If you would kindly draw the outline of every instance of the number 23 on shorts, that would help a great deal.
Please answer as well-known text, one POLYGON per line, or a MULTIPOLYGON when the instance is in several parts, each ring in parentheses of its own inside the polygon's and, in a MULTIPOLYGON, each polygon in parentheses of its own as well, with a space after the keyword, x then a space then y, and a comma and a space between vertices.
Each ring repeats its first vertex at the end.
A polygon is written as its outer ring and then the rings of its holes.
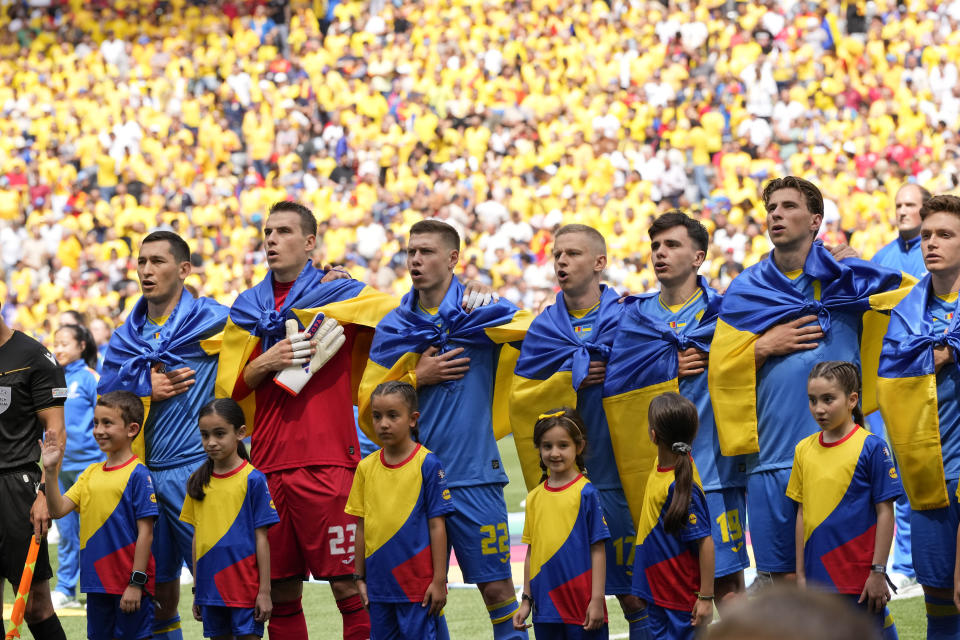
POLYGON ((501 522, 494 525, 485 525, 480 527, 480 531, 484 536, 481 542, 482 555, 505 554, 500 558, 501 562, 505 563, 509 561, 510 539, 508 527, 506 522, 501 522))

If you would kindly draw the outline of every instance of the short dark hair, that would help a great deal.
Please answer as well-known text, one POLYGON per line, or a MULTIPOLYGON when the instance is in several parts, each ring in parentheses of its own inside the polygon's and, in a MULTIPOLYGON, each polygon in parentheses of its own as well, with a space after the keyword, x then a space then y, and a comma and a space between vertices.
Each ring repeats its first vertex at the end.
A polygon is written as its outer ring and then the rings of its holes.
POLYGON ((649 228, 648 233, 651 240, 657 235, 669 229, 680 226, 685 227, 690 238, 699 250, 706 252, 709 246, 709 234, 702 223, 679 210, 671 210, 656 218, 649 228))
POLYGON ((769 203, 770 198, 774 192, 784 189, 796 189, 803 195, 808 210, 812 213, 822 217, 824 213, 824 205, 822 195, 818 187, 808 180, 794 176, 786 176, 782 178, 775 178, 769 181, 764 187, 762 194, 762 199, 765 205, 769 203))
POLYGON ((562 226, 556 231, 554 241, 561 236, 574 233, 580 233, 585 235, 600 249, 599 253, 605 255, 606 253, 606 245, 604 236, 596 229, 587 225, 574 223, 562 226))
POLYGON ((129 391, 121 390, 116 390, 104 394, 99 397, 96 405, 118 410, 125 425, 133 423, 143 426, 144 414, 144 408, 141 399, 135 394, 129 391))
POLYGON ((445 243, 451 248, 458 251, 460 250, 460 236, 454 227, 442 221, 429 219, 431 220, 422 220, 414 224, 409 231, 409 236, 432 233, 441 235, 445 243))
POLYGON ((318 227, 316 218, 311 210, 302 204, 292 201, 278 201, 271 206, 269 210, 268 216, 280 212, 289 212, 296 213, 300 218, 300 222, 302 231, 305 236, 317 234, 318 227))
POLYGON ((154 242, 166 241, 169 245, 170 251, 177 263, 190 262, 190 251, 189 246, 183 238, 174 232, 165 230, 159 230, 150 233, 141 241, 141 247, 146 244, 154 242))
POLYGON ((934 213, 944 212, 960 216, 960 197, 952 195, 937 195, 924 202, 919 212, 921 219, 922 220, 934 213))

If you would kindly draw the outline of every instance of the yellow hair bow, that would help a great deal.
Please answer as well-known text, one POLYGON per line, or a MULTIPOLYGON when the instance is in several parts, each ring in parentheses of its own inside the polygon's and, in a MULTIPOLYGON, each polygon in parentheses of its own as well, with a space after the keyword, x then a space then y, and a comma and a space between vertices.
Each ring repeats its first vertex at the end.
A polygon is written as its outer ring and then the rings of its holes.
POLYGON ((548 414, 540 414, 537 419, 538 421, 549 418, 559 417, 565 414, 565 410, 561 410, 556 412, 548 414))

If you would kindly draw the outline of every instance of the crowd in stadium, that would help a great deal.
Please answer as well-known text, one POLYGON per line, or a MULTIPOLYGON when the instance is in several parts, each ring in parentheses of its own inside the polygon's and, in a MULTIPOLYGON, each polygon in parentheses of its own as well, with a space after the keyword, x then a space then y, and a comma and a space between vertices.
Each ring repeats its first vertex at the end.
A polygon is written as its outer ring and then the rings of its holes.
MULTIPOLYGON (((664 638, 693 623, 709 623, 714 597, 742 593, 746 555, 740 518, 749 503, 754 544, 760 572, 771 579, 795 572, 794 525, 778 527, 791 510, 812 508, 797 478, 801 451, 763 439, 776 411, 790 412, 782 430, 806 436, 808 398, 785 379, 832 380, 858 411, 878 396, 897 457, 921 442, 892 398, 929 399, 909 393, 907 352, 935 351, 923 376, 957 370, 941 343, 953 339, 951 266, 916 239, 920 220, 946 247, 960 201, 939 198, 960 186, 959 4, 659 2, 536 0, 521 3, 93 2, 11 3, 0 19, 0 348, 16 337, 17 358, 41 363, 17 330, 82 363, 103 367, 101 404, 147 432, 107 456, 108 465, 130 450, 142 457, 159 506, 156 609, 140 613, 156 638, 180 637, 178 573, 212 516, 183 507, 185 486, 198 505, 221 463, 194 437, 206 418, 255 431, 251 470, 238 479, 277 501, 281 523, 272 529, 273 573, 260 567, 256 620, 218 620, 202 608, 206 635, 262 635, 272 593, 274 634, 305 638, 299 575, 329 576, 348 638, 414 619, 367 618, 365 576, 337 574, 345 547, 381 516, 356 495, 357 434, 301 421, 323 412, 330 424, 353 423, 353 403, 368 434, 382 436, 377 394, 403 397, 408 417, 417 412, 417 396, 387 385, 398 376, 418 386, 420 437, 439 457, 416 462, 446 480, 432 489, 453 502, 444 533, 486 604, 496 637, 525 637, 524 619, 534 603, 528 574, 521 603, 497 563, 510 565, 501 486, 506 480, 492 436, 512 427, 529 489, 536 450, 547 478, 544 432, 561 424, 576 447, 589 440, 590 489, 578 489, 606 520, 590 536, 608 540, 606 594, 618 596, 633 639, 648 627, 664 638), (634 583, 609 546, 663 529, 664 554, 673 553, 670 522, 636 520, 662 470, 649 464, 676 455, 677 485, 689 453, 705 482, 690 504, 690 525, 701 519, 700 541, 732 543, 702 575, 701 589, 680 607, 657 601, 663 583, 634 583), (620 313, 620 293, 658 292, 635 300, 639 316, 664 319, 682 338, 648 336, 642 320, 616 322, 643 337, 635 357, 653 357, 651 348, 677 352, 666 369, 617 360, 612 317, 620 313), (671 383, 688 399, 664 412, 693 411, 693 433, 663 423, 649 398, 624 414, 606 405, 671 383), (919 346, 906 338, 928 301, 909 286, 927 270, 939 303, 930 330, 951 335, 919 346), (522 338, 509 417, 498 413, 498 370, 522 338), (653 451, 617 440, 648 405, 653 451), (331 554, 322 556, 302 537, 314 512, 323 514, 331 554), (120 389, 158 404, 138 421, 112 393, 120 389), (490 529, 490 558, 469 557, 473 524, 490 529), (882 352, 866 318, 874 310, 893 318, 882 352), (671 280, 672 251, 690 250, 696 268, 671 280), (815 245, 789 217, 798 209, 817 218, 815 245), (452 443, 446 427, 474 420, 479 430, 452 443), (772 294, 787 274, 806 303, 772 294), (316 487, 332 487, 334 498, 320 509, 306 497, 316 487), (556 410, 556 376, 565 381, 569 409, 556 410), (609 329, 602 361, 592 362, 593 341, 609 329), (752 410, 753 436, 729 428, 752 410), (836 261, 853 254, 896 270, 836 261), (332 319, 304 333, 316 308, 332 319), (710 335, 685 335, 710 317, 710 335), (849 360, 809 371, 813 359, 849 360), (90 326, 68 336, 56 330, 79 322, 90 326), (192 472, 209 455, 204 485, 192 472), (757 353, 743 362, 743 336, 757 353), (456 250, 449 272, 437 258, 456 250), (879 358, 880 388, 867 358, 879 358), (462 299, 480 319, 457 313, 462 299), (758 451, 760 459, 722 468, 758 451), (207 405, 214 389, 227 405, 207 405)), ((884 441, 857 433, 881 477, 871 478, 878 530, 893 532, 893 502, 898 496, 897 525, 942 510, 956 517, 954 441, 943 436, 944 504, 935 478, 915 479, 929 450, 901 460, 911 513, 884 441)), ((928 638, 950 637, 958 621, 943 574, 923 553, 917 573, 927 596, 928 638)), ((894 637, 884 580, 872 574, 863 592, 886 637, 894 637)), ((58 469, 57 424, 35 393, 47 475, 58 469)), ((56 517, 87 489, 48 490, 45 499, 56 517)), ((36 618, 46 592, 27 619, 35 636, 56 638, 55 617, 36 618)), ((953 424, 952 395, 939 378, 930 393, 941 402, 940 425, 953 424)), ((925 523, 914 547, 943 548, 944 530, 925 523)), ((255 560, 261 561, 260 528, 278 519, 259 503, 255 560)), ((660 557, 638 545, 637 565, 647 577, 660 557)), ((873 572, 886 574, 886 553, 878 533, 873 572)), ((583 626, 595 632, 601 622, 592 602, 583 626)), ((372 461, 357 477, 378 478, 372 461)), ((53 398, 64 389, 48 371, 53 398)))
POLYGON ((406 288, 400 241, 411 223, 426 216, 447 220, 465 237, 462 268, 526 308, 537 309, 555 284, 545 262, 552 230, 562 222, 588 222, 611 238, 610 283, 635 293, 655 288, 644 232, 652 213, 684 203, 711 231, 711 249, 704 271, 721 290, 737 272, 768 251, 758 194, 763 179, 782 170, 814 180, 827 195, 826 237, 848 240, 866 259, 893 237, 892 199, 901 182, 912 179, 938 194, 955 188, 960 89, 957 80, 957 4, 869 2, 869 15, 856 3, 574 3, 331 3, 322 16, 314 6, 294 2, 278 16, 271 5, 247 15, 244 3, 85 3, 76 1, 42 8, 12 4, 2 16, 2 172, 0 227, 5 312, 12 324, 47 339, 57 311, 72 308, 115 324, 133 298, 132 250, 159 223, 185 235, 197 257, 198 272, 189 284, 227 304, 265 273, 257 231, 268 204, 288 197, 306 202, 319 216, 324 238, 317 262, 338 264, 382 290, 400 293, 406 288))

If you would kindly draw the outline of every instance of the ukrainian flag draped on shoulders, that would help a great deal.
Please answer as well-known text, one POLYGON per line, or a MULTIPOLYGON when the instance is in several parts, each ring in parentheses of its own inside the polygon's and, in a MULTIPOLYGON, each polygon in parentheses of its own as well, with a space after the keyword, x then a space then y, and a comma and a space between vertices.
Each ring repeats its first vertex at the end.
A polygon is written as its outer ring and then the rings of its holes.
MULTIPOLYGON (((601 296, 598 307, 596 324, 583 340, 575 333, 563 292, 558 292, 555 303, 547 307, 532 323, 525 339, 516 365, 510 400, 510 421, 528 492, 538 485, 540 478, 539 455, 533 443, 533 429, 540 414, 552 408, 563 406, 578 408, 578 389, 586 376, 591 360, 607 361, 623 308, 618 302, 620 295, 612 288, 601 284, 601 296)), ((589 425, 591 416, 583 416, 590 430, 600 426, 589 425)), ((606 429, 606 420, 601 416, 593 418, 603 420, 602 428, 606 429)))
MULTIPOLYGON (((184 288, 178 303, 165 322, 158 327, 156 343, 152 344, 143 337, 144 327, 148 321, 147 302, 142 297, 136 302, 125 323, 116 329, 105 352, 98 392, 102 394, 116 390, 128 390, 141 397, 144 403, 145 412, 149 411, 152 389, 151 368, 160 363, 168 371, 188 366, 184 359, 215 355, 221 351, 222 334, 229 309, 207 297, 196 298, 184 288)), ((133 444, 134 453, 144 461, 144 436, 142 428, 133 444)))
MULTIPOLYGON (((289 319, 296 319, 301 329, 309 325, 317 313, 333 318, 342 325, 355 325, 369 330, 359 332, 354 343, 352 378, 354 394, 359 385, 372 336, 372 330, 383 317, 396 306, 397 299, 352 279, 339 279, 325 283, 321 281, 326 272, 317 269, 309 261, 292 286, 279 310, 275 309, 272 271, 254 287, 241 293, 231 309, 226 325, 217 375, 216 397, 232 397, 235 386, 255 349, 259 344, 264 352, 286 336, 285 322, 289 319)), ((240 401, 246 416, 249 433, 254 422, 256 393, 251 393, 240 401)))
POLYGON ((863 411, 868 413, 876 409, 876 374, 880 347, 888 319, 885 313, 905 296, 914 281, 912 277, 856 258, 848 258, 838 263, 820 241, 815 241, 809 251, 802 272, 815 279, 815 300, 807 299, 776 266, 773 255, 748 269, 734 279, 723 297, 709 358, 708 383, 716 420, 719 441, 724 456, 759 452, 757 425, 755 343, 762 333, 774 326, 808 315, 816 315, 823 333, 830 334, 831 312, 863 313, 860 351, 863 376, 863 411))
POLYGON ((705 278, 699 276, 698 284, 707 302, 707 306, 696 327, 688 332, 678 332, 665 323, 640 311, 640 301, 658 296, 659 292, 630 296, 624 303, 624 311, 607 368, 603 391, 603 402, 613 441, 616 460, 627 501, 635 521, 639 519, 648 476, 655 467, 657 450, 648 437, 648 408, 653 398, 667 391, 679 392, 679 352, 692 347, 709 353, 722 297, 709 286, 705 278))
POLYGON ((960 315, 954 313, 946 333, 936 333, 927 312, 931 292, 930 277, 928 273, 891 312, 889 327, 883 342, 879 365, 878 398, 890 443, 894 450, 901 470, 903 484, 913 510, 925 510, 946 507, 949 503, 941 446, 937 384, 933 352, 934 347, 947 346, 956 354, 960 354, 960 315))
POLYGON ((509 433, 509 423, 506 410, 508 393, 518 349, 510 344, 523 340, 531 321, 531 315, 505 300, 466 312, 461 308, 464 286, 454 277, 437 311, 440 325, 417 313, 419 295, 413 288, 403 296, 399 306, 377 325, 359 392, 359 423, 364 432, 375 441, 370 414, 370 395, 377 385, 388 380, 405 380, 417 387, 415 370, 422 353, 431 346, 437 347, 441 354, 459 346, 503 345, 497 367, 493 399, 493 427, 496 437, 500 438, 509 433))

